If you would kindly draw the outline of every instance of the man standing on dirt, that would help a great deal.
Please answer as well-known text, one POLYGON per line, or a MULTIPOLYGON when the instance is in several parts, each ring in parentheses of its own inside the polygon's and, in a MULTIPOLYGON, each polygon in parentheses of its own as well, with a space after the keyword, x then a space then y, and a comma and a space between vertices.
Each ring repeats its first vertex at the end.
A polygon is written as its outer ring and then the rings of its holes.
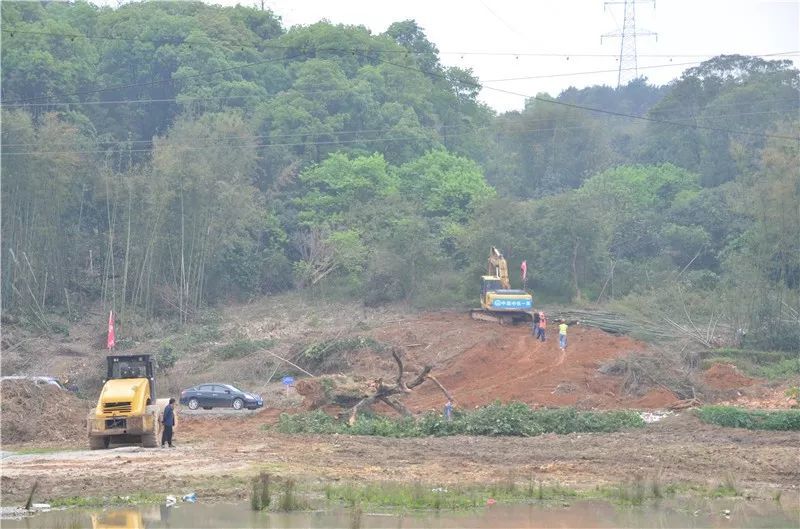
POLYGON ((162 424, 163 428, 161 442, 161 447, 164 448, 166 443, 171 448, 175 447, 172 443, 173 429, 175 422, 175 411, 174 413, 175 398, 170 398, 168 404, 165 408, 163 413, 162 424))
POLYGON ((533 315, 533 321, 532 332, 534 337, 538 339, 539 332, 540 318, 540 314, 537 310, 533 315))
POLYGON ((565 350, 567 343, 567 332, 568 326, 566 322, 562 318, 559 325, 559 344, 561 351, 565 350))
POLYGON ((539 325, 537 329, 537 333, 536 338, 537 338, 544 342, 546 338, 545 335, 546 330, 547 320, 543 311, 538 312, 539 318, 539 325))

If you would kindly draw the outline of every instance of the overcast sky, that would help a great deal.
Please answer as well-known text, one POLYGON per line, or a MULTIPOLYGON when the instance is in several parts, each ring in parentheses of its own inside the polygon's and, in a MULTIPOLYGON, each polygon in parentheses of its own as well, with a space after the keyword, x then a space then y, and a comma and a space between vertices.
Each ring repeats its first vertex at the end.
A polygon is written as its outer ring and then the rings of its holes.
MULTIPOLYGON (((570 86, 583 87, 598 84, 616 85, 620 40, 616 38, 601 39, 601 35, 620 32, 623 21, 623 4, 607 5, 601 0, 266 0, 264 5, 281 17, 284 26, 307 25, 325 18, 332 23, 364 25, 374 33, 381 33, 393 22, 414 18, 441 52, 441 60, 445 65, 471 68, 485 86, 479 98, 498 111, 522 109, 526 96, 547 92, 553 95, 570 86), (568 54, 557 57, 530 56, 526 54, 568 54), (534 76, 540 78, 510 81, 498 80, 534 76), (572 75, 592 71, 612 70, 607 73, 572 75), (488 87, 514 92, 522 95, 499 92, 488 87)), ((655 3, 639 0, 636 5, 637 30, 656 32, 658 37, 644 36, 637 38, 640 73, 656 84, 665 84, 689 67, 715 55, 732 53, 759 55, 795 52, 787 57, 800 64, 800 0, 659 0, 655 3)), ((217 0, 209 3, 228 5, 260 5, 260 0, 217 0)), ((101 0, 101 4, 116 5, 116 0, 101 0)))

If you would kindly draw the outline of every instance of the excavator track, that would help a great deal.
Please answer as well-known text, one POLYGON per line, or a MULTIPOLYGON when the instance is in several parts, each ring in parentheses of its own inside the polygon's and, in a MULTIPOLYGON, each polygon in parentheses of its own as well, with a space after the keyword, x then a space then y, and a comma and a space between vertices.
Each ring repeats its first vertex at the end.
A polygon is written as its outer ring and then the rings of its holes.
POLYGON ((473 320, 493 322, 494 323, 498 323, 502 325, 512 325, 520 321, 515 318, 513 314, 498 314, 487 311, 483 309, 470 309, 470 315, 473 320))

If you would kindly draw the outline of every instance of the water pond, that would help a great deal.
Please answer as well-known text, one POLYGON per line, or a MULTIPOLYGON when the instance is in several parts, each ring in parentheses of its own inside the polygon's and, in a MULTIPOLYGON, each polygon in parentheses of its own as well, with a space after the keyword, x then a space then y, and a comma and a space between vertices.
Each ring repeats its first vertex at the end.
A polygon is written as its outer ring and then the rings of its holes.
POLYGON ((675 528, 800 528, 800 509, 795 502, 747 501, 742 499, 688 500, 673 500, 634 507, 624 507, 601 501, 576 501, 569 504, 551 503, 496 505, 472 511, 451 511, 392 514, 363 512, 360 516, 347 509, 292 513, 252 512, 247 503, 180 504, 171 507, 150 505, 124 508, 54 510, 23 518, 2 520, 2 527, 8 529, 23 528, 27 529, 118 528, 136 529, 181 528, 400 528, 454 528, 675 528))

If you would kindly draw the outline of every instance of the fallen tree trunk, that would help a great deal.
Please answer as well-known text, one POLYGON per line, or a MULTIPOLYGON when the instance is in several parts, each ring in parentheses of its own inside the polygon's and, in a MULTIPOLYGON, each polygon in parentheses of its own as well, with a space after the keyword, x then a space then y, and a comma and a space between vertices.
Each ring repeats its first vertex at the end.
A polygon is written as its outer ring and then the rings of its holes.
POLYGON ((306 398, 309 408, 316 408, 326 405, 334 405, 347 409, 348 423, 354 424, 360 411, 369 407, 378 402, 382 402, 404 417, 414 415, 401 401, 404 395, 412 393, 414 389, 430 380, 441 390, 447 399, 453 402, 454 398, 446 388, 431 374, 432 365, 425 365, 408 381, 408 370, 402 359, 402 350, 393 347, 391 354, 397 366, 397 373, 392 382, 388 384, 383 377, 370 381, 363 377, 350 377, 343 375, 324 376, 301 381, 297 386, 297 391, 306 398))

